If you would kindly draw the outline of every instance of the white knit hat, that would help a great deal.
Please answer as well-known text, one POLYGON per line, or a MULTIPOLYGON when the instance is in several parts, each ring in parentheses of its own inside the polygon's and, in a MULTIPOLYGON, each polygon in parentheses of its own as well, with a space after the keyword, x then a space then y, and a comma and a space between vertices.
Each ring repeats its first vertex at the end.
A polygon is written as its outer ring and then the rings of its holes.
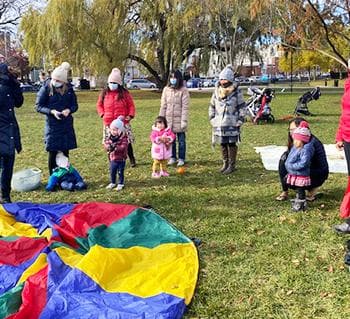
POLYGON ((119 116, 119 117, 111 122, 110 127, 111 128, 116 128, 123 132, 124 132, 125 129, 124 124, 124 118, 123 116, 119 116))
POLYGON ((117 68, 113 68, 108 78, 108 82, 114 82, 120 84, 118 85, 122 85, 122 81, 121 74, 120 70, 117 68))
POLYGON ((70 69, 71 68, 69 63, 67 62, 63 62, 60 66, 56 67, 52 73, 51 76, 52 79, 62 81, 60 82, 68 83, 68 73, 70 69))
POLYGON ((68 157, 67 157, 60 151, 59 151, 56 156, 56 164, 57 166, 62 168, 66 168, 68 169, 70 165, 68 157))

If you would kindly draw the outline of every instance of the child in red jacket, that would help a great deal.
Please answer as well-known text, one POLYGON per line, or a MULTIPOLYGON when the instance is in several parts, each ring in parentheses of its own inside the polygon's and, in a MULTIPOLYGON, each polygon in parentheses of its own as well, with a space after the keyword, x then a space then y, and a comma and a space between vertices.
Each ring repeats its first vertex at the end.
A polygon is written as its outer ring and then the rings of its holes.
POLYGON ((111 122, 110 127, 109 134, 104 143, 104 146, 108 154, 109 161, 110 167, 110 184, 105 188, 110 190, 116 187, 116 191, 121 191, 124 187, 124 174, 125 164, 127 156, 128 146, 128 139, 126 133, 125 135, 124 118, 120 116, 111 122), (116 184, 116 179, 118 173, 118 184, 116 184))

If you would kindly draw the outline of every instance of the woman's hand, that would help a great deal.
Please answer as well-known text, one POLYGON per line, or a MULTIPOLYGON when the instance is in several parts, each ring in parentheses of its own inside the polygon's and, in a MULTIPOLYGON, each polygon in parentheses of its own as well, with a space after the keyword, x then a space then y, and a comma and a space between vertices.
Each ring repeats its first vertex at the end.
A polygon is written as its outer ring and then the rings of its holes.
POLYGON ((58 120, 61 120, 61 115, 62 113, 54 109, 49 112, 58 120))
POLYGON ((337 141, 335 145, 336 147, 339 151, 343 149, 344 145, 344 142, 342 141, 338 141, 338 143, 337 141))
POLYGON ((67 117, 70 113, 70 109, 64 109, 61 113, 65 116, 63 117, 67 117))

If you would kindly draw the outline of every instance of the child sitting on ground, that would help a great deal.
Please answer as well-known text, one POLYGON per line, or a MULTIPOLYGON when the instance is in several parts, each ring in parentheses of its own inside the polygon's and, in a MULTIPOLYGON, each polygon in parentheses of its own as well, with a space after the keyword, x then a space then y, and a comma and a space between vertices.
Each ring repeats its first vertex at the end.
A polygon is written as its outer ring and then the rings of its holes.
POLYGON ((307 204, 305 194, 306 187, 311 184, 310 173, 310 165, 314 150, 311 144, 308 144, 311 138, 311 134, 308 123, 306 121, 302 121, 298 127, 292 132, 293 145, 285 163, 286 168, 288 172, 287 179, 287 184, 289 185, 297 191, 296 198, 292 202, 292 211, 303 211, 307 209, 307 204))
POLYGON ((152 147, 151 152, 153 160, 152 174, 152 178, 160 178, 161 176, 166 177, 170 175, 167 171, 167 161, 171 158, 172 152, 171 145, 175 139, 175 135, 167 125, 167 121, 165 117, 161 116, 158 116, 155 121, 154 125, 152 127, 152 131, 150 137, 152 143, 152 147))
POLYGON ((124 121, 124 116, 120 116, 111 122, 110 126, 109 135, 104 142, 104 146, 108 154, 110 169, 110 184, 105 188, 110 190, 116 187, 116 191, 121 191, 124 187, 124 172, 127 155, 128 145, 128 138, 125 132, 124 121), (118 172, 118 184, 116 184, 116 178, 118 172))
POLYGON ((57 167, 53 171, 49 178, 48 183, 46 187, 46 191, 54 191, 57 185, 64 190, 72 191, 77 190, 83 190, 87 188, 87 186, 83 179, 79 173, 70 163, 68 158, 62 152, 58 152, 56 156, 56 161, 57 167))

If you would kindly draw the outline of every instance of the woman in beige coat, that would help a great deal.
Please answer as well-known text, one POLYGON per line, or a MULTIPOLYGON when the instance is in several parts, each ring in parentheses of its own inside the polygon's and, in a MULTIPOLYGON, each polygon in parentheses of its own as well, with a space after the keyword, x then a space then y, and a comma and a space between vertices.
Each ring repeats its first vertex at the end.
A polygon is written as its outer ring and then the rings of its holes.
POLYGON ((159 115, 165 117, 168 123, 168 127, 175 133, 177 142, 172 143, 172 156, 168 164, 171 165, 175 164, 177 160, 176 144, 178 144, 178 161, 177 166, 184 166, 186 155, 186 134, 188 123, 189 95, 187 88, 185 87, 181 71, 177 70, 175 72, 171 73, 168 84, 163 90, 161 100, 161 106, 159 115))

